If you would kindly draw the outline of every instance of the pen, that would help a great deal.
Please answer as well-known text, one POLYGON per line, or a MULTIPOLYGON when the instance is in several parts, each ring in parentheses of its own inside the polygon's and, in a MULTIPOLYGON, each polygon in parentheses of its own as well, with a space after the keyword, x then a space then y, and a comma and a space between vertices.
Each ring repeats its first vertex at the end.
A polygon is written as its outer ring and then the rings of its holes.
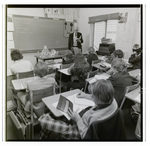
POLYGON ((77 95, 81 95, 81 93, 83 90, 83 88, 82 88, 79 94, 77 95))

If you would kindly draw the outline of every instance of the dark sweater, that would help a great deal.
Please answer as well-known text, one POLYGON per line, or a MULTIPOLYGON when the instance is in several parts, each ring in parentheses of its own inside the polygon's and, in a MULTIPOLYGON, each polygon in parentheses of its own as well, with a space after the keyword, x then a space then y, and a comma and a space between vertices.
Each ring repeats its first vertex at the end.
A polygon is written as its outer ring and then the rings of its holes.
POLYGON ((95 54, 89 54, 87 57, 87 62, 91 65, 93 60, 98 60, 98 56, 95 54))
POLYGON ((126 87, 132 85, 133 83, 133 79, 129 74, 128 72, 121 72, 117 73, 111 76, 108 80, 110 80, 114 88, 115 92, 115 98, 118 104, 118 108, 119 107, 121 103, 124 96, 124 92, 126 87))
POLYGON ((132 64, 134 69, 141 69, 141 53, 140 55, 136 57, 135 54, 132 54, 130 58, 129 59, 129 63, 131 63, 132 64))

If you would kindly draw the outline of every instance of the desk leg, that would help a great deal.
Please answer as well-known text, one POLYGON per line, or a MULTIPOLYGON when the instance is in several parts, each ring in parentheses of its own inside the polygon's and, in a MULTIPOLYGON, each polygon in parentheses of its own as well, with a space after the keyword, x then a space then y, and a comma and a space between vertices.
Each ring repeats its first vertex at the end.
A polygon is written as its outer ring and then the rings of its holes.
POLYGON ((38 58, 36 56, 36 62, 38 62, 38 58))
POLYGON ((59 89, 59 93, 61 93, 61 79, 62 73, 60 71, 60 82, 59 89))

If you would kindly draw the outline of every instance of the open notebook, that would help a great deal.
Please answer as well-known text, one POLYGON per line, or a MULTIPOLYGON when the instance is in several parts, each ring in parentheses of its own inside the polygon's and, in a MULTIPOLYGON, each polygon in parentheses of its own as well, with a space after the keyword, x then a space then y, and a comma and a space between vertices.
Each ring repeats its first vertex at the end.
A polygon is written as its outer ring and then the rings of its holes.
POLYGON ((87 107, 89 106, 93 106, 96 104, 92 101, 87 99, 79 98, 77 100, 77 94, 74 94, 74 95, 66 97, 65 97, 61 95, 60 96, 59 101, 58 101, 54 103, 53 104, 54 107, 56 108, 69 120, 71 119, 69 115, 67 114, 68 110, 69 106, 70 107, 73 109, 74 113, 75 111, 79 113, 81 111, 87 107))

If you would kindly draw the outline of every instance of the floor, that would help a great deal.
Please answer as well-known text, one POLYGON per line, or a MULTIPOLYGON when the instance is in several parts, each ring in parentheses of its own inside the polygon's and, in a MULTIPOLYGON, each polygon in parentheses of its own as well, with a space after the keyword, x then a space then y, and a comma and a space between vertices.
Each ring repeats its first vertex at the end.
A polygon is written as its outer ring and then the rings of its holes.
MULTIPOLYGON (((134 131, 135 133, 135 124, 136 126, 135 122, 132 121, 127 112, 126 114, 125 112, 124 116, 125 120, 123 121, 125 121, 126 133, 127 137, 127 141, 139 141, 135 136, 134 131)), ((7 115, 6 122, 6 136, 5 140, 8 141, 20 141, 20 140, 22 141, 22 139, 19 138, 19 136, 18 132, 14 130, 14 127, 11 120, 9 115, 7 115)), ((36 126, 38 127, 35 127, 35 139, 38 140, 40 132, 40 126, 36 126)), ((27 141, 25 140, 23 140, 23 141, 27 141)))

